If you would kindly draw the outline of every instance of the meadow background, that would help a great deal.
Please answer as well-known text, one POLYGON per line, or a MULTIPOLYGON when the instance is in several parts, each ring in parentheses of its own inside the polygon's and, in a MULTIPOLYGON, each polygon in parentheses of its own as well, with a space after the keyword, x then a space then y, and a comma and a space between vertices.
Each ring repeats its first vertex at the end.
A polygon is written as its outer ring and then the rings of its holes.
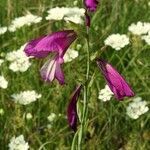
MULTIPOLYGON (((63 65, 66 83, 63 87, 55 81, 50 84, 45 83, 40 79, 39 70, 44 60, 34 59, 31 60, 32 64, 30 68, 25 72, 22 73, 18 72, 15 73, 8 69, 8 62, 4 62, 0 69, 0 73, 4 75, 8 81, 8 89, 0 89, 0 106, 4 111, 4 113, 0 115, 0 150, 7 150, 11 137, 23 134, 26 141, 28 141, 31 150, 36 150, 43 146, 42 150, 69 150, 70 148, 74 133, 70 129, 67 124, 66 115, 67 106, 69 101, 70 95, 76 86, 77 83, 85 77, 86 69, 86 44, 80 36, 72 46, 74 49, 78 49, 79 53, 79 57, 70 62, 63 65), (24 90, 35 90, 43 96, 40 99, 28 105, 24 106, 13 102, 11 95, 14 93, 18 93, 24 90), (58 117, 53 122, 50 129, 48 128, 49 122, 47 118, 51 113, 55 113, 58 117), (24 117, 26 113, 30 113, 33 115, 33 119, 28 120, 24 117), (76 48, 78 44, 82 44, 80 48, 76 48)), ((149 0, 101 0, 98 8, 95 14, 93 14, 90 35, 91 44, 90 49, 91 53, 94 53, 104 46, 104 40, 112 33, 128 34, 132 43, 118 52, 109 47, 103 52, 102 56, 114 65, 126 78, 127 80, 132 86, 137 96, 141 97, 148 102, 150 98, 150 47, 137 37, 132 36, 128 31, 128 26, 132 23, 140 21, 150 22, 150 9, 149 0)), ((90 75, 92 76, 94 71, 93 81, 90 93, 91 93, 89 104, 89 123, 86 142, 85 141, 83 149, 87 150, 146 150, 150 149, 150 113, 147 113, 141 116, 136 120, 129 118, 126 114, 126 108, 128 104, 132 99, 127 97, 123 102, 119 102, 113 98, 106 103, 98 99, 98 93, 100 89, 104 88, 105 82, 94 61, 91 66, 90 75)), ((28 11, 44 18, 39 24, 34 24, 29 27, 25 26, 14 32, 8 32, 3 35, 0 35, 0 58, 4 58, 7 52, 19 49, 21 45, 34 38, 62 29, 76 29, 75 27, 62 21, 48 21, 44 19, 47 14, 46 11, 53 7, 60 6, 71 7, 75 6, 73 1, 69 0, 0 0, 0 26, 8 26, 14 18, 25 15, 28 11)), ((81 0, 78 0, 76 6, 80 7, 84 7, 81 0)), ((82 100, 82 95, 80 99, 82 100)))

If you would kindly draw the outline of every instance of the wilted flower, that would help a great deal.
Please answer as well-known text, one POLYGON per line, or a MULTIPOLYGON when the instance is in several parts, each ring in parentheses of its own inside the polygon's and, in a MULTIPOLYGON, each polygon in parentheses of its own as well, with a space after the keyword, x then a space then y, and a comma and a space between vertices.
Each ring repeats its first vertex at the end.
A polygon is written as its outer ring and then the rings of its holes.
POLYGON ((67 109, 67 116, 69 125, 75 132, 77 128, 77 108, 76 103, 77 105, 78 97, 79 97, 82 86, 83 85, 79 85, 73 93, 71 97, 71 99, 67 109))
POLYGON ((147 105, 147 102, 146 101, 142 101, 142 98, 140 97, 136 97, 138 98, 134 98, 133 101, 134 102, 129 103, 129 106, 127 108, 127 114, 130 118, 135 119, 139 118, 139 116, 140 116, 148 111, 149 109, 147 105))
POLYGON ((97 6, 99 2, 96 0, 84 0, 84 3, 86 7, 89 11, 96 11, 97 6))
POLYGON ((0 76, 0 88, 6 89, 8 85, 8 81, 3 77, 5 76, 0 76))
POLYGON ((128 84, 122 76, 118 73, 116 69, 115 69, 109 64, 105 61, 100 59, 98 59, 97 62, 98 67, 99 67, 102 72, 103 75, 106 80, 109 87, 114 94, 116 98, 120 100, 124 98, 125 97, 130 97, 134 96, 134 92, 133 92, 128 84))
POLYGON ((108 37, 106 37, 108 38, 104 41, 105 45, 111 46, 113 49, 117 50, 121 50, 119 49, 123 48, 130 43, 129 40, 129 39, 125 34, 119 35, 121 34, 113 34, 108 37))
POLYGON ((9 150, 28 150, 29 148, 29 147, 28 143, 24 140, 24 136, 22 135, 21 135, 17 137, 13 137, 10 141, 9 146, 9 150))
POLYGON ((12 97, 14 102, 17 103, 24 105, 30 104, 30 103, 35 101, 40 98, 41 98, 41 94, 37 94, 34 90, 30 91, 23 91, 18 94, 13 94, 12 97))
POLYGON ((98 98, 99 99, 105 102, 105 101, 109 101, 113 95, 113 94, 108 85, 105 85, 105 88, 101 90, 100 90, 98 98))
POLYGON ((48 56, 49 53, 54 52, 56 53, 56 55, 45 63, 41 69, 41 75, 44 80, 47 81, 51 82, 52 81, 56 78, 59 82, 60 84, 64 84, 64 75, 61 69, 61 65, 64 61, 63 57, 66 52, 66 51, 71 44, 76 38, 77 35, 76 34, 73 30, 64 30, 66 31, 61 31, 53 33, 49 35, 36 39, 29 42, 25 48, 25 52, 28 56, 32 56, 40 58, 48 56))

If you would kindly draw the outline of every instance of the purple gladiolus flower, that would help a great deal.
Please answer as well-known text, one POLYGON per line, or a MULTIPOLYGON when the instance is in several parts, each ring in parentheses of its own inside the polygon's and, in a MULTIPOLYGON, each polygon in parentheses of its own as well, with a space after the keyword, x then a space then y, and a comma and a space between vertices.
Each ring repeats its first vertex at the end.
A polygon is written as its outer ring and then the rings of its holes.
POLYGON ((107 83, 111 90, 114 94, 116 98, 120 100, 124 98, 125 97, 130 97, 134 96, 134 92, 133 92, 128 84, 122 76, 118 73, 116 69, 115 69, 109 64, 105 61, 100 59, 98 59, 97 62, 98 66, 102 72, 107 82, 107 83))
POLYGON ((59 81, 60 84, 64 84, 64 75, 62 70, 61 69, 61 64, 64 62, 63 57, 66 51, 71 44, 76 38, 77 37, 76 33, 72 30, 63 30, 65 31, 60 31, 52 33, 53 34, 48 35, 32 40, 29 42, 28 43, 24 50, 28 57, 29 56, 33 56, 39 58, 47 57, 49 54, 50 53, 54 52, 56 54, 54 57, 54 58, 48 60, 43 66, 40 71, 42 78, 46 81, 52 82, 55 78, 59 81))
POLYGON ((70 102, 67 109, 67 116, 69 125, 75 132, 77 129, 77 117, 78 119, 77 114, 77 106, 76 106, 78 99, 82 86, 83 85, 79 85, 76 89, 72 94, 70 102))
POLYGON ((99 2, 96 0, 84 0, 84 3, 87 9, 92 12, 95 11, 96 11, 97 6, 99 2))

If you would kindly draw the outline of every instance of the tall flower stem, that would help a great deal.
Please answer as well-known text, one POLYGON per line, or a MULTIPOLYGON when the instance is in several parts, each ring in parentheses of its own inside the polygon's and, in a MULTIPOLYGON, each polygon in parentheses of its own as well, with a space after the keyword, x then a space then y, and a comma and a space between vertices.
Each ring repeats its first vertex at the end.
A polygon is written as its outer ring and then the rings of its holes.
POLYGON ((81 125, 78 137, 78 150, 81 150, 82 148, 82 142, 85 136, 85 129, 87 117, 88 111, 88 106, 87 108, 88 103, 88 99, 89 93, 88 95, 89 91, 88 93, 89 89, 88 86, 89 82, 89 78, 90 64, 90 59, 89 44, 89 27, 86 28, 86 34, 87 32, 86 37, 86 41, 87 45, 86 43, 87 47, 86 49, 87 51, 87 59, 86 74, 86 81, 84 87, 84 95, 83 108, 82 112, 81 125))

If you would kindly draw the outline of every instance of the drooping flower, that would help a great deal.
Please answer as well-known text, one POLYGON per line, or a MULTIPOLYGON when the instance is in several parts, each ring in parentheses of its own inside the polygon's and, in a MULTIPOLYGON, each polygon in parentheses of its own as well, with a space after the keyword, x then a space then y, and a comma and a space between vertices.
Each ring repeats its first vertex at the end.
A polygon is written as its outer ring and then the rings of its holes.
POLYGON ((134 96, 134 92, 133 92, 128 84, 122 76, 118 73, 116 69, 111 66, 110 64, 105 61, 101 59, 98 59, 97 62, 98 67, 99 67, 102 72, 103 75, 107 82, 107 83, 111 90, 114 94, 116 98, 120 100, 124 98, 125 97, 130 97, 134 96))
POLYGON ((78 85, 76 89, 72 94, 71 99, 67 109, 67 116, 69 125, 75 132, 77 128, 77 108, 76 103, 77 105, 78 97, 79 97, 82 86, 83 85, 79 85, 79 87, 78 85))
POLYGON ((84 0, 84 3, 87 9, 92 12, 95 11, 96 11, 97 6, 99 2, 96 0, 84 0))
POLYGON ((61 31, 53 33, 49 35, 30 41, 27 45, 24 50, 27 55, 29 56, 33 56, 38 58, 42 58, 48 56, 49 53, 54 52, 57 54, 52 58, 47 61, 43 66, 40 71, 42 78, 46 81, 52 82, 55 78, 59 81, 60 84, 64 84, 64 75, 62 70, 61 69, 61 65, 64 61, 63 57, 66 52, 66 51, 71 44, 76 38, 77 37, 76 33, 72 30, 64 30, 66 31, 61 31))

